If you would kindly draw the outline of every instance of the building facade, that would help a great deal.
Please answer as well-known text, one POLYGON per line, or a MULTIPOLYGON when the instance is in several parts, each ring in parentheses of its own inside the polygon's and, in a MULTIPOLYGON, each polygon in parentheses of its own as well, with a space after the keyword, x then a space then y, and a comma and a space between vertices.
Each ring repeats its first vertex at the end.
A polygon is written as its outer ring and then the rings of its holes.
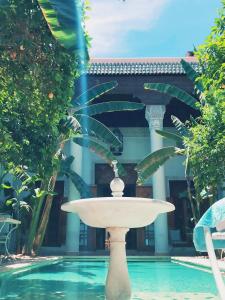
MULTIPOLYGON (((124 166, 127 172, 127 176, 123 178, 126 185, 124 192, 125 196, 138 196, 159 199, 172 202, 176 208, 175 212, 159 216, 154 224, 144 228, 132 229, 127 233, 127 252, 131 254, 141 253, 151 255, 173 253, 174 249, 191 247, 191 234, 192 228, 190 210, 190 206, 185 195, 186 185, 184 172, 183 157, 172 158, 162 167, 142 186, 136 186, 137 175, 134 169, 136 164, 151 152, 172 144, 169 140, 164 139, 154 131, 158 129, 166 129, 174 132, 170 115, 174 115, 184 121, 191 115, 196 115, 195 111, 178 100, 167 95, 152 91, 144 90, 144 83, 151 82, 157 82, 173 84, 192 94, 193 88, 192 82, 188 80, 180 63, 181 58, 146 58, 144 59, 92 59, 86 77, 77 82, 76 91, 79 95, 82 86, 81 81, 86 80, 87 87, 114 80, 118 81, 118 86, 107 94, 98 98, 97 102, 125 100, 145 103, 145 109, 141 111, 129 112, 118 112, 99 115, 98 119, 113 130, 123 141, 122 149, 114 149, 115 154, 119 154, 118 159, 124 166)), ((82 223, 76 215, 63 213, 60 209, 61 202, 79 199, 79 194, 71 182, 63 178, 59 179, 57 185, 58 194, 53 206, 47 234, 43 251, 53 253, 65 253, 69 254, 80 253, 104 254, 107 250, 105 243, 107 235, 104 229, 91 228, 82 223)), ((67 152, 75 157, 72 167, 88 184, 91 188, 94 196, 110 196, 109 184, 113 176, 112 168, 93 153, 70 142, 67 146, 67 152)), ((198 67, 195 57, 184 57, 197 71, 198 67)))

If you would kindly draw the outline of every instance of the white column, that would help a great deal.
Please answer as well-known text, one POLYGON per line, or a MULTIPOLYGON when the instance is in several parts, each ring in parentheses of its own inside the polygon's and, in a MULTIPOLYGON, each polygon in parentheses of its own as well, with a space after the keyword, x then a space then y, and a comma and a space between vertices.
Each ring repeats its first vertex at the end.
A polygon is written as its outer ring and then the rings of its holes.
MULTIPOLYGON (((69 254, 73 255, 79 253, 79 248, 80 226, 80 219, 77 214, 72 213, 68 213, 67 216, 66 237, 66 253, 69 254)), ((81 176, 82 176, 82 148, 71 141, 70 140, 69 149, 69 155, 73 155, 75 157, 74 161, 71 166, 72 169, 81 176)), ((71 180, 69 180, 68 187, 68 201, 70 201, 75 200, 80 198, 80 195, 71 180)))
MULTIPOLYGON (((157 129, 163 129, 163 121, 165 110, 165 105, 146 105, 145 117, 149 124, 150 135, 151 147, 151 153, 163 147, 163 138, 154 131, 157 129)), ((155 246, 155 254, 159 255, 168 253, 168 233, 167 214, 161 214, 156 220, 154 224, 155 246)), ((166 200, 166 188, 165 179, 164 166, 162 166, 152 175, 153 191, 153 198, 160 200, 166 200)))

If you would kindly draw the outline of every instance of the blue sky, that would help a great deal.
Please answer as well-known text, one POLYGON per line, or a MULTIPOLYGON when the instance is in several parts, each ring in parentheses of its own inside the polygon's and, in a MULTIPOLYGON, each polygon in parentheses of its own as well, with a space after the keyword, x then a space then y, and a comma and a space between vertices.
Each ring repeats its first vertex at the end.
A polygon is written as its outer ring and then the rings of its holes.
POLYGON ((92 38, 92 47, 90 50, 90 57, 155 57, 159 56, 178 57, 184 56, 188 50, 193 50, 193 47, 202 43, 210 32, 210 29, 214 22, 214 18, 218 16, 218 10, 221 6, 220 0, 127 0, 124 2, 121 0, 90 0, 91 5, 91 9, 87 23, 87 28, 89 33, 92 38))

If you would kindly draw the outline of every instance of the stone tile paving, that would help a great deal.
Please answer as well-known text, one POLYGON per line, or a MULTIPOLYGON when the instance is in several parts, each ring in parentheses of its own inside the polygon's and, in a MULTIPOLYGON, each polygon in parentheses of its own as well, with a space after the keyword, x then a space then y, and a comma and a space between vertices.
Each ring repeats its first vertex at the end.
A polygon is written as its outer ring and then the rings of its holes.
POLYGON ((8 257, 2 256, 0 256, 0 274, 6 272, 12 271, 13 270, 22 269, 28 267, 32 265, 39 265, 42 263, 52 263, 53 261, 57 261, 62 259, 62 257, 52 256, 49 257, 45 256, 39 256, 35 257, 19 255, 12 255, 8 257))
POLYGON ((212 294, 206 293, 186 293, 168 292, 166 293, 137 293, 133 295, 132 300, 211 300, 220 300, 220 298, 219 297, 212 294))
MULTIPOLYGON (((200 266, 207 267, 211 268, 210 262, 208 258, 208 257, 203 256, 189 257, 182 257, 178 256, 180 257, 171 257, 171 259, 173 259, 177 261, 185 263, 189 263, 194 264, 200 266)), ((224 273, 225 271, 225 259, 218 259, 218 264, 220 268, 224 273)))

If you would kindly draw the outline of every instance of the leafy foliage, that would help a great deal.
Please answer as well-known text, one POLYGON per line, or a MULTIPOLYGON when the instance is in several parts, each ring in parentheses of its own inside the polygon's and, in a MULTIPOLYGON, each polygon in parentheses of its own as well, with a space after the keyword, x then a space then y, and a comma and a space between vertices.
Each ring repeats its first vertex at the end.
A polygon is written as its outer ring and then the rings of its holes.
POLYGON ((224 91, 216 91, 211 90, 207 95, 205 99, 207 103, 201 110, 202 114, 201 118, 197 124, 192 123, 189 129, 192 134, 190 138, 186 138, 185 142, 190 149, 189 157, 190 165, 196 190, 199 195, 199 200, 202 200, 201 194, 202 190, 209 189, 213 199, 212 201, 216 200, 218 187, 223 185, 225 177, 225 99, 225 95, 224 91))
POLYGON ((203 70, 202 74, 198 80, 202 83, 205 91, 210 89, 211 86, 224 89, 225 85, 225 25, 225 0, 221 0, 222 6, 218 18, 215 19, 215 24, 212 28, 210 34, 202 45, 198 47, 196 54, 201 65, 203 70))
POLYGON ((60 121, 65 118, 65 114, 70 105, 74 90, 74 79, 78 77, 80 61, 76 53, 69 50, 59 44, 50 31, 37 0, 8 0, 6 5, 0 9, 0 95, 0 162, 6 170, 26 165, 30 172, 39 176, 41 184, 39 189, 34 189, 32 217, 27 249, 29 254, 38 224, 42 206, 45 200, 46 193, 51 196, 52 188, 52 174, 56 174, 59 167, 60 157, 58 149, 63 146, 63 139, 71 132, 61 133, 60 121))
POLYGON ((87 50, 85 46, 86 45, 82 45, 81 40, 85 34, 82 25, 82 7, 80 1, 66 0, 60 1, 62 0, 38 0, 39 5, 51 31, 54 37, 58 40, 61 45, 70 50, 74 51, 79 50, 78 54, 85 53, 87 57, 87 50), (83 51, 81 53, 81 47, 84 47, 83 51))
POLYGON ((57 151, 59 134, 58 125, 70 103, 73 93, 74 79, 78 76, 77 67, 77 60, 75 55, 64 48, 55 40, 51 33, 43 16, 36 0, 32 1, 28 0, 9 0, 8 4, 5 8, 0 10, 0 30, 1 34, 0 39, 0 117, 1 121, 0 134, 0 152, 1 162, 6 168, 9 163, 17 165, 26 165, 33 172, 42 176, 42 177, 52 173, 55 164, 54 153, 57 151))
POLYGON ((225 1, 222 1, 222 8, 219 17, 215 21, 215 26, 212 27, 211 33, 203 45, 198 48, 196 53, 203 71, 197 80, 197 83, 201 83, 204 88, 202 98, 204 101, 204 105, 200 106, 201 116, 196 122, 191 121, 190 126, 191 138, 186 138, 185 142, 190 149, 189 156, 190 166, 192 171, 195 187, 197 194, 198 200, 201 201, 205 199, 202 191, 207 191, 211 202, 215 201, 218 196, 218 188, 222 186, 225 179, 225 91, 225 17, 225 1))

